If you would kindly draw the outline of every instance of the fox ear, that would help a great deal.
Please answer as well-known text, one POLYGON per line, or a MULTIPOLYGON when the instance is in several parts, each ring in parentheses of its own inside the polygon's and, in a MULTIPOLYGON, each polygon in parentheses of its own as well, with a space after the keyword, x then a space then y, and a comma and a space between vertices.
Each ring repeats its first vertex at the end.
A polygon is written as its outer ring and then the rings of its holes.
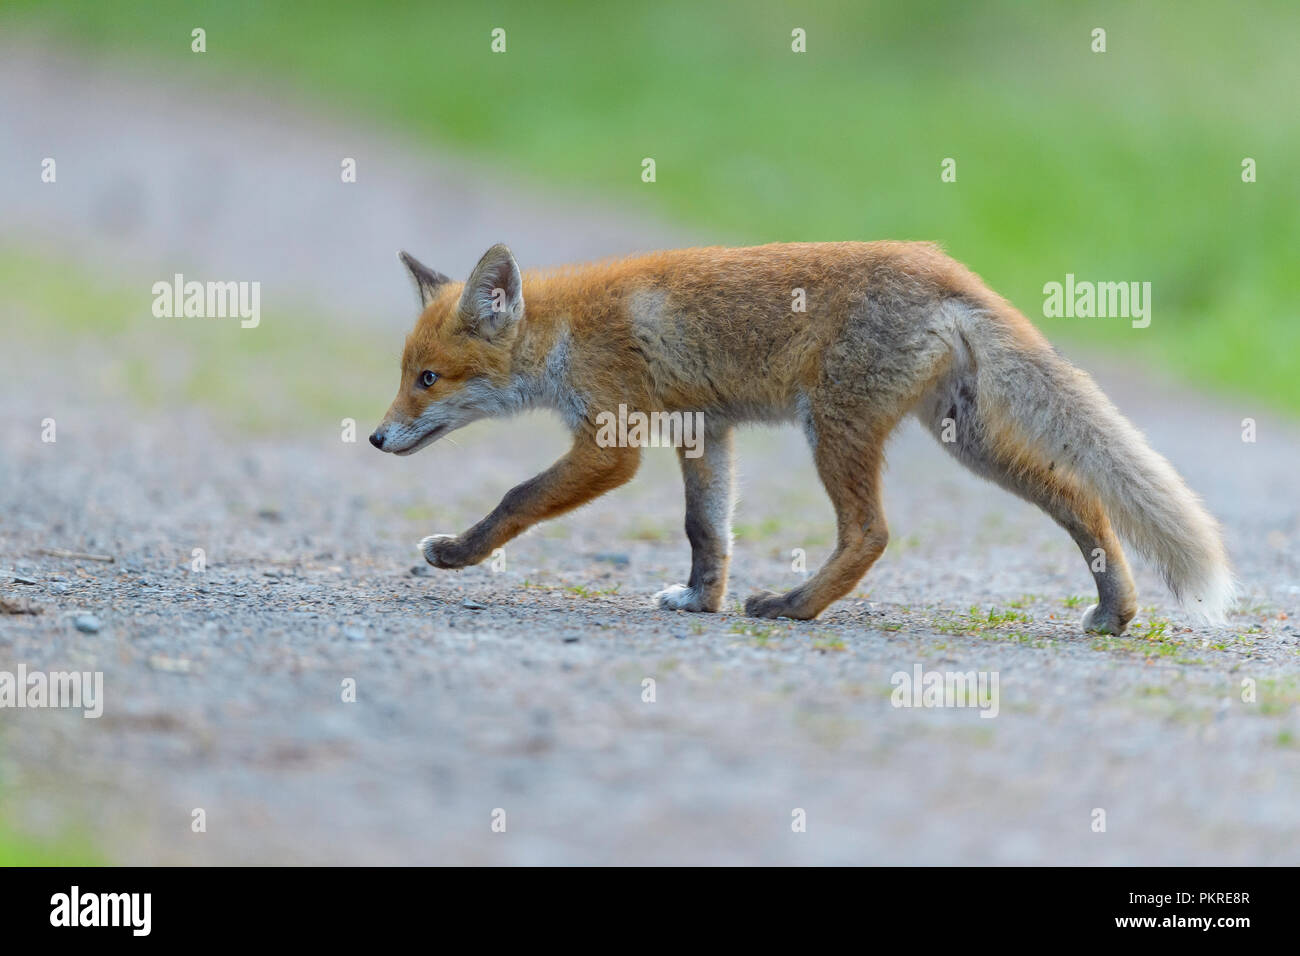
POLYGON ((522 318, 524 309, 521 274, 517 263, 509 249, 503 244, 496 244, 486 252, 475 267, 465 285, 459 305, 459 313, 467 329, 475 334, 489 338, 522 318))
POLYGON ((400 251, 398 255, 399 260, 406 266, 416 284, 417 290, 420 296, 422 306, 427 306, 435 296, 440 286, 451 281, 450 278, 424 265, 405 251, 400 251))

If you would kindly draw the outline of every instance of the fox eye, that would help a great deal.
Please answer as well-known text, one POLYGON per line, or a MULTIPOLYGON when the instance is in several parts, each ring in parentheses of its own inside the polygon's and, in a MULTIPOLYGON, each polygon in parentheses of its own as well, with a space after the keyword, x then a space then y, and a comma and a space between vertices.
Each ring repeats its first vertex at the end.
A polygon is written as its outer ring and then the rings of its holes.
POLYGON ((419 376, 419 382, 422 387, 427 389, 432 386, 437 379, 437 373, 425 369, 419 376))

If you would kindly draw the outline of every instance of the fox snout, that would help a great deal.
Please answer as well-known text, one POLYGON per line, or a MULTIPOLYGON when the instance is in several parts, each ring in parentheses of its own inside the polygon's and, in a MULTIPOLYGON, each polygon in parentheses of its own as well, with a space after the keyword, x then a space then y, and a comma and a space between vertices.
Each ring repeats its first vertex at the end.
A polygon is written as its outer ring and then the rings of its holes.
POLYGON ((413 420, 400 416, 396 417, 390 412, 369 437, 370 444, 380 451, 401 456, 410 455, 431 444, 447 432, 457 427, 458 422, 449 420, 443 409, 431 406, 422 414, 413 420))
POLYGON ((419 427, 418 423, 405 423, 401 421, 394 421, 391 416, 386 416, 369 437, 370 445, 381 451, 396 454, 408 454, 422 447, 442 429, 437 428, 429 429, 419 427))
POLYGON ((368 441, 377 450, 390 453, 396 453, 404 446, 411 443, 413 429, 405 416, 390 408, 369 436, 368 441))
POLYGON ((369 436, 369 443, 378 450, 392 452, 399 443, 397 434, 405 431, 395 423, 391 408, 369 436))

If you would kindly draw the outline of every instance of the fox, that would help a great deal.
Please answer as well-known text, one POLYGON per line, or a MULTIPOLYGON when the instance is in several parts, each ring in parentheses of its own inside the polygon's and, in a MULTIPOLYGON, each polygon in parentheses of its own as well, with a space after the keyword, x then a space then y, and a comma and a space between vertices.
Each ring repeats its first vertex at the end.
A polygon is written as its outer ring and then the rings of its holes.
POLYGON ((403 347, 398 394, 369 440, 380 451, 406 456, 477 420, 542 408, 558 414, 572 435, 572 446, 551 467, 510 490, 491 513, 459 535, 433 534, 418 544, 427 563, 444 570, 473 566, 537 523, 564 514, 629 481, 638 470, 643 442, 610 442, 597 423, 615 409, 704 415, 702 439, 692 453, 678 448, 685 493, 685 534, 691 550, 689 578, 654 595, 659 608, 716 613, 723 607, 733 546, 734 430, 744 424, 796 424, 806 435, 818 476, 835 510, 837 532, 834 550, 817 572, 786 593, 759 591, 744 602, 746 616, 810 620, 855 588, 890 540, 880 492, 885 441, 906 416, 915 415, 966 468, 1043 510, 1072 537, 1093 574, 1098 599, 1082 614, 1082 631, 1121 635, 1137 611, 1137 593, 1119 536, 1151 561, 1180 605, 1208 623, 1223 622, 1236 588, 1219 525, 1173 467, 1114 406, 1087 374, 1064 359, 1027 318, 935 243, 874 240, 667 250, 591 264, 523 272, 506 244, 488 248, 463 283, 398 253, 418 291, 421 312, 403 347))

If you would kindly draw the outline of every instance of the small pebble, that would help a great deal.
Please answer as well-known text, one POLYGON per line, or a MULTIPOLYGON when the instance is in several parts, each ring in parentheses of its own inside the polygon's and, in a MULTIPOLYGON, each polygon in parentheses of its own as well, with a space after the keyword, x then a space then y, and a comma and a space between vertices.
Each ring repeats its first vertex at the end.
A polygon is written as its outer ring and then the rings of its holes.
POLYGON ((149 658, 149 664, 153 669, 170 673, 192 673, 194 669, 193 662, 187 659, 179 658, 172 658, 161 655, 154 655, 149 658))
POLYGON ((92 614, 78 615, 74 620, 74 625, 80 632, 93 634, 98 632, 101 627, 100 621, 92 614))
POLYGON ((462 601, 462 607, 472 610, 482 610, 486 609, 486 605, 474 601, 469 599, 462 601))
POLYGON ((354 641, 365 641, 367 636, 364 630, 357 628, 346 628, 343 632, 344 636, 349 640, 354 641))
POLYGON ((26 585, 37 585, 37 580, 21 575, 14 575, 13 580, 14 583, 26 585))

